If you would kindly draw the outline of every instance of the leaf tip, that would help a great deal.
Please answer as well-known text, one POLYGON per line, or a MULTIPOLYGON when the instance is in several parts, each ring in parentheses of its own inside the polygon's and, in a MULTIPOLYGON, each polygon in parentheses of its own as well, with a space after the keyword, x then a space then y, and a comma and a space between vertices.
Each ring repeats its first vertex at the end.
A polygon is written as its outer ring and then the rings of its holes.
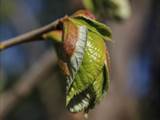
POLYGON ((76 17, 86 17, 92 19, 96 19, 95 15, 90 11, 88 10, 80 10, 76 12, 71 16, 76 17))

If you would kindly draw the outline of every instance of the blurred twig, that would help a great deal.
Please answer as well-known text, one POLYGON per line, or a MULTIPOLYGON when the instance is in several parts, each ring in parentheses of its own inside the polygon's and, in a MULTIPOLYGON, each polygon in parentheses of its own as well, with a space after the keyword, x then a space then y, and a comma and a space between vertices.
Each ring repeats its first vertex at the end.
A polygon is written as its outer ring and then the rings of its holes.
POLYGON ((45 26, 32 31, 21 35, 17 37, 6 40, 2 42, 0 42, 0 51, 1 51, 12 46, 19 44, 33 41, 42 40, 42 36, 43 34, 52 30, 55 29, 58 23, 58 19, 57 21, 55 21, 45 26))
POLYGON ((17 83, 9 90, 5 92, 0 95, 0 120, 4 120, 3 119, 12 108, 17 105, 17 103, 21 101, 24 97, 30 94, 30 93, 37 84, 39 81, 43 80, 48 76, 52 74, 53 65, 57 64, 56 63, 55 56, 55 54, 53 54, 49 51, 50 52, 45 53, 40 60, 35 63, 30 69, 29 71, 22 76, 18 83, 17 83))

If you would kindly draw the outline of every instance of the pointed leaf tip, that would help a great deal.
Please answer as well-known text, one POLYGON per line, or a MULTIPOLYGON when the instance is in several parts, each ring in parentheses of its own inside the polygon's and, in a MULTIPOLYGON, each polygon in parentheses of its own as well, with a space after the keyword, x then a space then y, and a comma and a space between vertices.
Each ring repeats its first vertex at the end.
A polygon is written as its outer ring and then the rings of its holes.
POLYGON ((90 19, 96 19, 96 18, 92 12, 88 10, 80 10, 76 12, 71 16, 74 17, 84 17, 90 19))

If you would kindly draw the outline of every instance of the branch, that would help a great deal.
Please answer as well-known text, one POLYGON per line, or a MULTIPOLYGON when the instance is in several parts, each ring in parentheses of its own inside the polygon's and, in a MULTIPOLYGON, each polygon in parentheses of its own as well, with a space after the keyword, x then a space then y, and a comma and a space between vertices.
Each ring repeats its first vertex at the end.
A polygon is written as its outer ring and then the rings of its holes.
POLYGON ((25 97, 30 94, 33 89, 37 84, 40 81, 45 79, 52 74, 53 74, 53 65, 57 64, 56 63, 55 57, 56 57, 53 53, 49 52, 48 52, 44 54, 41 59, 34 64, 27 73, 23 75, 19 82, 14 85, 11 89, 6 92, 2 93, 0 96, 0 120, 4 120, 2 119, 7 115, 9 111, 13 108, 25 97))
POLYGON ((58 23, 58 20, 55 21, 45 26, 32 31, 21 35, 14 38, 9 39, 2 42, 0 42, 0 51, 1 51, 8 48, 16 45, 18 44, 34 41, 39 41, 43 39, 42 36, 43 34, 50 31, 55 29, 58 23))

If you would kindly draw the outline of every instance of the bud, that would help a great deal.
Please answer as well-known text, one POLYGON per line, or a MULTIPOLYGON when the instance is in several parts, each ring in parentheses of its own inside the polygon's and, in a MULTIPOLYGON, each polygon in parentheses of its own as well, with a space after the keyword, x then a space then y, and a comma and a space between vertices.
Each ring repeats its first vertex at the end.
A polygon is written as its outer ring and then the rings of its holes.
POLYGON ((88 110, 94 107, 97 102, 99 102, 106 92, 107 92, 109 84, 109 57, 107 49, 105 44, 106 40, 111 41, 111 32, 109 28, 105 25, 96 21, 94 16, 89 11, 85 11, 81 10, 69 17, 65 17, 61 19, 58 26, 57 25, 57 30, 52 31, 44 35, 44 38, 53 40, 58 39, 55 41, 60 41, 62 42, 57 42, 56 46, 57 54, 58 54, 60 67, 64 74, 66 78, 66 106, 70 112, 79 112, 81 111, 88 112, 88 110))

